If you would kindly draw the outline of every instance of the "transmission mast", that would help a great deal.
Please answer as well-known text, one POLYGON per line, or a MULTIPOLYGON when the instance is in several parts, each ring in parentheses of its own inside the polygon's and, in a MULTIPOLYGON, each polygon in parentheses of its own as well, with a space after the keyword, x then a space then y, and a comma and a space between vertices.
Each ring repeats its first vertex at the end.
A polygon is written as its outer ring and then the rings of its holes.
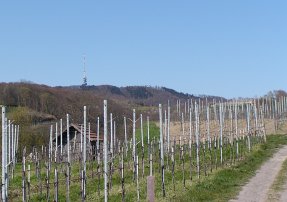
POLYGON ((85 57, 84 55, 83 66, 84 69, 83 74, 83 80, 82 87, 87 87, 87 79, 86 68, 86 64, 85 57))

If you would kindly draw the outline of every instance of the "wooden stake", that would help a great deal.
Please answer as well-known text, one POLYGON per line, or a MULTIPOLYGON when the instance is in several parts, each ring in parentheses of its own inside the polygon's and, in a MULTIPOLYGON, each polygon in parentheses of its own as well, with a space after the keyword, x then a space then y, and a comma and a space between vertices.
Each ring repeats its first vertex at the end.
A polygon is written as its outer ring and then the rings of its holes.
POLYGON ((175 173, 175 164, 174 149, 174 145, 171 149, 172 154, 171 158, 172 164, 172 177, 173 189, 175 192, 175 175, 174 177, 175 173))
POLYGON ((138 177, 139 172, 137 171, 139 171, 138 156, 136 156, 136 178, 137 192, 137 201, 141 200, 140 199, 140 195, 139 184, 139 175, 138 177))
POLYGON ((121 154, 121 177, 122 193, 122 201, 125 201, 125 186, 124 182, 125 184, 124 177, 124 147, 122 147, 121 154))
POLYGON ((26 151, 26 146, 23 150, 22 163, 22 198, 23 202, 26 202, 27 201, 26 188, 26 164, 25 166, 26 158, 25 159, 26 151))
POLYGON ((58 202, 58 189, 59 191, 58 184, 58 173, 57 168, 55 168, 54 173, 55 173, 54 182, 54 190, 55 188, 54 201, 57 202, 58 202))
MULTIPOLYGON (((6 167, 7 163, 7 154, 6 156, 7 148, 6 140, 7 130, 7 122, 5 121, 6 119, 6 110, 4 106, 2 106, 2 201, 5 202, 7 201, 7 197, 6 192, 7 194, 6 185, 6 179, 7 175, 5 167, 6 167)), ((23 200, 24 202, 24 198, 23 196, 23 200)))
POLYGON ((107 164, 108 160, 107 143, 107 100, 104 100, 104 194, 105 202, 109 201, 108 200, 108 169, 107 164))
POLYGON ((28 201, 30 201, 30 188, 31 182, 30 177, 31 179, 31 175, 30 171, 31 173, 30 163, 28 166, 28 179, 27 183, 28 187, 28 201))
POLYGON ((159 111, 160 127, 160 152, 161 156, 160 154, 161 164, 161 169, 162 185, 163 197, 165 197, 165 178, 164 176, 165 172, 164 174, 165 169, 164 162, 164 153, 163 136, 163 132, 162 123, 163 125, 162 118, 162 106, 163 105, 159 104, 159 111))
POLYGON ((69 114, 66 115, 67 119, 67 162, 70 164, 71 163, 70 158, 70 133, 69 135, 70 131, 69 133, 69 126, 70 128, 69 123, 69 114))
POLYGON ((199 151, 200 142, 199 141, 199 117, 198 106, 196 102, 195 105, 195 118, 196 132, 195 130, 196 136, 196 148, 197 164, 197 171, 198 179, 200 179, 200 166, 199 151))
POLYGON ((66 165, 66 201, 69 202, 70 202, 70 165, 68 162, 66 165))

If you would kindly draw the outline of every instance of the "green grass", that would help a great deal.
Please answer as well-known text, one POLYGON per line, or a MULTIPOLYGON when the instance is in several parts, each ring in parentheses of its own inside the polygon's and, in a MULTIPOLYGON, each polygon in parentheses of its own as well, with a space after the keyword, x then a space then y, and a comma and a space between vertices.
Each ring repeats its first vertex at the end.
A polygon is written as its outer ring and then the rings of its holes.
POLYGON ((249 178, 253 176, 258 168, 269 158, 283 145, 287 144, 287 135, 271 135, 267 137, 267 143, 263 144, 258 147, 254 148, 252 152, 246 156, 246 158, 238 163, 237 165, 222 169, 207 178, 196 184, 189 190, 181 194, 178 192, 177 196, 173 199, 176 201, 227 201, 235 197, 239 192, 242 186, 247 182, 249 178))

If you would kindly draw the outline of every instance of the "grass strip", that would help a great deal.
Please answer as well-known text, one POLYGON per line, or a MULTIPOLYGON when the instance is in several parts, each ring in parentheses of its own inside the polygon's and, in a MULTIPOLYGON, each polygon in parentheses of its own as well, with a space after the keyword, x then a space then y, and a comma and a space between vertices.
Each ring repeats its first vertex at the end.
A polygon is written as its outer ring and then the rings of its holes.
POLYGON ((281 147, 287 144, 287 135, 271 135, 267 137, 267 142, 253 149, 251 153, 247 155, 245 159, 241 161, 236 165, 231 167, 220 170, 212 174, 207 178, 196 184, 192 186, 190 190, 178 192, 173 199, 175 201, 228 201, 236 196, 240 191, 242 186, 247 183, 250 178, 255 175, 257 169, 277 151, 281 147))

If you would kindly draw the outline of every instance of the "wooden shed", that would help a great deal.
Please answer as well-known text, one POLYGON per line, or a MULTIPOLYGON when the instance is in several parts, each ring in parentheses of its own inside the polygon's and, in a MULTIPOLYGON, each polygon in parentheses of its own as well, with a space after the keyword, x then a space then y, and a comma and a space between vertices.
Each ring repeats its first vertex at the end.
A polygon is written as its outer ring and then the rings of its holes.
MULTIPOLYGON (((81 144, 84 140, 84 129, 83 125, 71 123, 69 129, 70 150, 73 159, 79 157, 81 153, 81 144)), ((91 153, 92 151, 93 155, 96 148, 98 135, 93 131, 89 131, 88 127, 87 126, 86 135, 86 140, 87 144, 86 149, 87 147, 87 153, 91 153)), ((64 158, 67 154, 67 129, 65 129, 62 134, 63 150, 63 156, 64 158)), ((61 137, 61 135, 57 135, 57 143, 58 151, 60 151, 61 137)), ((99 140, 100 148, 102 148, 103 141, 103 137, 99 135, 99 140)), ((56 138, 53 139, 54 144, 56 144, 56 138)))

